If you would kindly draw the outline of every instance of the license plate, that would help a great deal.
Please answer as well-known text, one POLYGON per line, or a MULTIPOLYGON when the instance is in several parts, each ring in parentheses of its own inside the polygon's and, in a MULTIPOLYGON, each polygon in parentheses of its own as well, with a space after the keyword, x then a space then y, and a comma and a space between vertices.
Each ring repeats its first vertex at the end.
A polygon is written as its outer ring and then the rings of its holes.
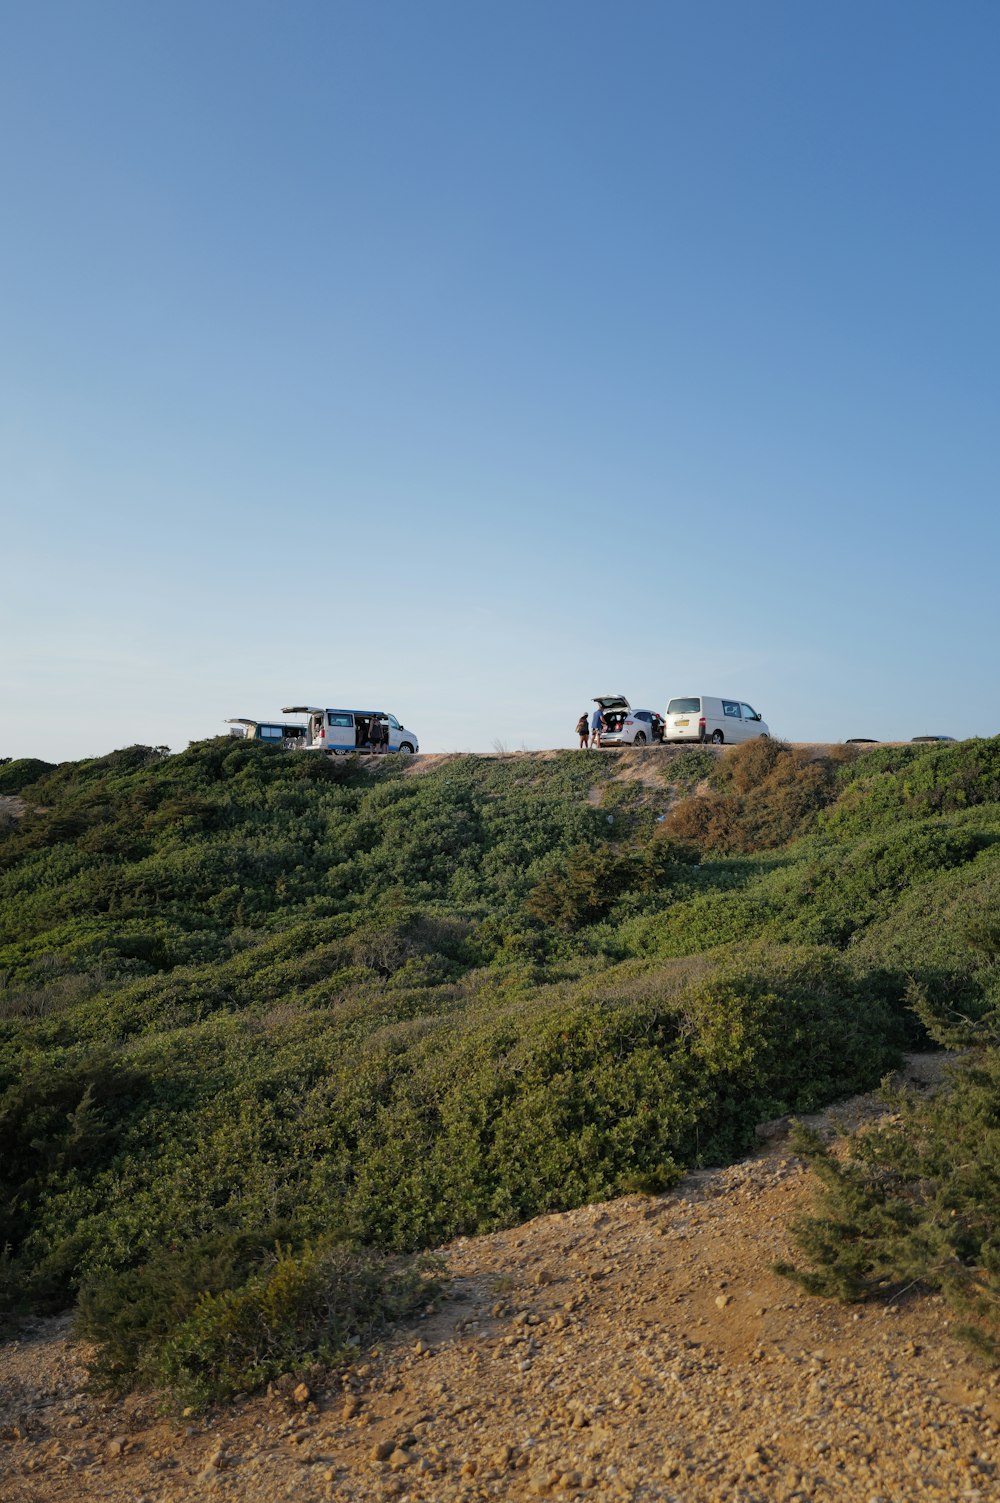
POLYGON ((679 719, 674 722, 674 727, 681 727, 688 726, 690 720, 686 719, 679 719))

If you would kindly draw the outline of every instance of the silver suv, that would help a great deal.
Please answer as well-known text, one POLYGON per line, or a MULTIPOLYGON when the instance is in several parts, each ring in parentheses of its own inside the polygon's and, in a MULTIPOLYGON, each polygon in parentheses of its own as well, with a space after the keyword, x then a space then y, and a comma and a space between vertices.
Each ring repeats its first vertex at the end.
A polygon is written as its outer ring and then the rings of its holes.
POLYGON ((599 741, 600 746, 629 745, 641 745, 662 739, 662 717, 648 710, 633 709, 623 695, 605 695, 596 697, 595 702, 601 709, 606 729, 601 731, 599 741))

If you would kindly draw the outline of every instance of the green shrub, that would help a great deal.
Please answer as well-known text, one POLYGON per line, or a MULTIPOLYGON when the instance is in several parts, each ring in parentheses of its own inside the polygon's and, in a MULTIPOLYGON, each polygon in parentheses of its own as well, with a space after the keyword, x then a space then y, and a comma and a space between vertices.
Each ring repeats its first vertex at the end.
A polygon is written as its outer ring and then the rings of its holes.
POLYGON ((928 1100, 906 1091, 885 1092, 896 1113, 888 1122, 850 1138, 846 1155, 838 1158, 814 1134, 800 1131, 795 1147, 807 1157, 817 1174, 820 1191, 814 1213, 799 1219, 794 1228, 797 1242, 811 1268, 784 1264, 779 1269, 811 1291, 851 1300, 914 1287, 940 1291, 965 1321, 959 1333, 991 1360, 1000 1360, 1000 1236, 997 1225, 1000 1186, 1000 925, 993 911, 968 924, 968 943, 982 956, 987 984, 977 1001, 956 1006, 951 999, 934 998, 914 984, 910 998, 932 1037, 947 1047, 969 1051, 948 1073, 945 1086, 928 1100))
POLYGON ((565 854, 558 869, 546 874, 530 891, 524 905, 526 914, 540 923, 568 932, 602 918, 631 883, 632 865, 627 857, 618 857, 611 849, 576 846, 565 854))
POLYGON ((53 765, 34 758, 6 760, 0 767, 0 795, 17 795, 37 781, 45 774, 53 770, 53 765))
POLYGON ((793 1146, 807 1157, 817 1174, 820 1187, 816 1212, 796 1223, 796 1241, 810 1268, 781 1265, 783 1270, 811 1292, 857 1301, 876 1294, 887 1298, 914 1287, 941 1292, 964 1319, 959 1332, 990 1357, 1000 1360, 1000 1243, 995 1212, 1000 1200, 1000 1051, 993 1047, 955 1071, 949 1085, 929 1102, 904 1094, 889 1095, 899 1120, 853 1137, 847 1158, 837 1159, 814 1135, 802 1133, 793 1146))
POLYGON ((247 1392, 291 1369, 338 1363, 388 1324, 415 1310, 437 1292, 430 1263, 396 1260, 327 1242, 293 1249, 278 1242, 268 1247, 266 1234, 207 1237, 194 1244, 160 1251, 141 1268, 92 1280, 82 1288, 76 1329, 99 1346, 92 1375, 101 1386, 117 1389, 138 1384, 167 1388, 179 1403, 201 1405, 247 1392))

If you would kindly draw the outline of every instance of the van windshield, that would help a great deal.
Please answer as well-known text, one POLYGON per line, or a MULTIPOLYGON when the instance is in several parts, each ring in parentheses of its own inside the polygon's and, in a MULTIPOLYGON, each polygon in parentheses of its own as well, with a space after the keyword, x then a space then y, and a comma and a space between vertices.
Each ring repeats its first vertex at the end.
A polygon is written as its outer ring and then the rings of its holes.
POLYGON ((700 712, 700 698, 677 698, 670 701, 667 707, 667 714, 687 714, 700 712))

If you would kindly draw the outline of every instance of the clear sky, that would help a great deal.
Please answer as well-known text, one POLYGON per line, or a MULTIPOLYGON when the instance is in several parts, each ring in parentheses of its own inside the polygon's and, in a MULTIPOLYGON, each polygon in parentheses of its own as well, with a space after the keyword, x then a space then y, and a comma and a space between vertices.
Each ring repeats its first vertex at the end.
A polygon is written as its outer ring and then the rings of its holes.
POLYGON ((998 465, 1000 11, 995 3, 607 0, 152 1, 2 0, 0 7, 0 755, 85 756, 137 741, 175 746, 223 731, 226 716, 274 714, 284 703, 379 704, 417 730, 424 750, 562 745, 595 694, 614 690, 657 710, 674 694, 719 693, 750 700, 779 734, 797 740, 998 733, 998 465))

